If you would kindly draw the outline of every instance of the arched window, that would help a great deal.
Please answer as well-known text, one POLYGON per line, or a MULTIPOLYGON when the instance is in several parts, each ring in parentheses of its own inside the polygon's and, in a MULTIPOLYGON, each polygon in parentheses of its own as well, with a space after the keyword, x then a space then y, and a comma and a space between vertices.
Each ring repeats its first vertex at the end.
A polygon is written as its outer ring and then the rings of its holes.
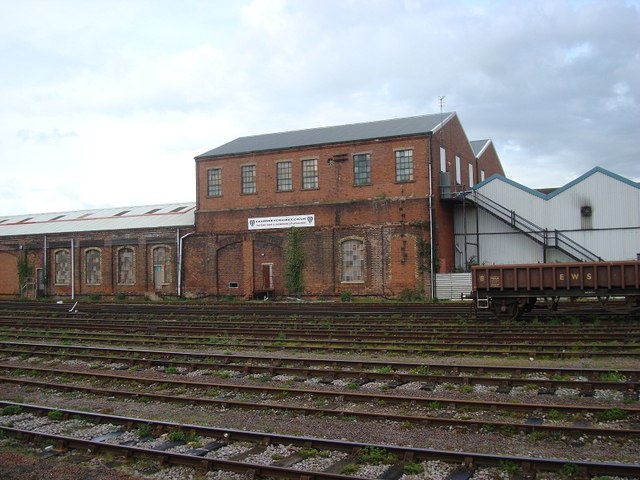
POLYGON ((363 282, 364 280, 365 253, 364 242, 358 239, 350 239, 342 242, 341 245, 341 259, 342 263, 341 282, 363 282))
POLYGON ((88 249, 85 253, 85 280, 87 285, 99 285, 101 282, 101 254, 100 250, 96 249, 88 249))
POLYGON ((160 289, 164 285, 170 284, 171 278, 171 260, 169 252, 169 248, 162 246, 153 249, 152 255, 153 257, 153 266, 154 284, 156 289, 160 289))
POLYGON ((65 249, 63 250, 59 250, 54 253, 54 272, 55 284, 60 285, 68 285, 70 282, 70 255, 69 250, 65 249))
POLYGON ((135 283, 135 260, 134 249, 130 247, 123 247, 118 250, 117 255, 117 274, 118 284, 131 285, 135 283))

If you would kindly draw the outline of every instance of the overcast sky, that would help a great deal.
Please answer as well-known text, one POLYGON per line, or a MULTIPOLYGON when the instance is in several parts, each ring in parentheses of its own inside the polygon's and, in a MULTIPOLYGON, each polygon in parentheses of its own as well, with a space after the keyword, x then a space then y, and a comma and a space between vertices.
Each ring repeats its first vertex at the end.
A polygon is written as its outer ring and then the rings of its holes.
POLYGON ((597 165, 635 181, 640 181, 640 0, 454 1, 432 0, 255 0, 251 1, 175 0, 0 0, 0 214, 38 213, 90 208, 195 201, 195 156, 241 136, 440 112, 439 97, 444 96, 444 111, 456 111, 470 140, 492 138, 509 178, 533 188, 561 186, 597 165))

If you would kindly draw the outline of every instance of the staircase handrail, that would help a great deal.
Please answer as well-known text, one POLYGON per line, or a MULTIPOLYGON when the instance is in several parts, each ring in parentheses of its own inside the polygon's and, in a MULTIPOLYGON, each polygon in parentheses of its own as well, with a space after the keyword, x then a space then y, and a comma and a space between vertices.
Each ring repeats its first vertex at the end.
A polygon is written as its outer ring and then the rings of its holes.
POLYGON ((549 231, 539 226, 527 219, 517 214, 514 210, 510 210, 492 199, 482 194, 476 190, 472 189, 461 193, 466 198, 470 193, 472 196, 472 201, 512 226, 528 235, 532 238, 540 243, 545 247, 554 246, 579 260, 596 261, 602 261, 603 259, 563 233, 554 228, 553 233, 553 238, 555 245, 550 245, 549 238, 549 231))

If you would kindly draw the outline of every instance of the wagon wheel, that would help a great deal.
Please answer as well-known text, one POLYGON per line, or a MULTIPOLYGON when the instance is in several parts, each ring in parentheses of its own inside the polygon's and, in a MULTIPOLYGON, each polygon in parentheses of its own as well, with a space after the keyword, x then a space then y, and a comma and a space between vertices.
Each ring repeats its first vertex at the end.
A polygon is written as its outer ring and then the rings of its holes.
POLYGON ((640 311, 640 296, 636 295, 630 295, 625 297, 626 310, 630 312, 636 312, 640 311))
POLYGON ((493 300, 493 309, 494 313, 498 319, 505 320, 514 320, 520 317, 522 311, 519 307, 518 302, 514 300, 508 301, 509 300, 497 301, 493 300))
POLYGON ((553 310, 553 311, 557 310, 558 305, 559 301, 559 297, 545 297, 545 302, 549 310, 553 310))

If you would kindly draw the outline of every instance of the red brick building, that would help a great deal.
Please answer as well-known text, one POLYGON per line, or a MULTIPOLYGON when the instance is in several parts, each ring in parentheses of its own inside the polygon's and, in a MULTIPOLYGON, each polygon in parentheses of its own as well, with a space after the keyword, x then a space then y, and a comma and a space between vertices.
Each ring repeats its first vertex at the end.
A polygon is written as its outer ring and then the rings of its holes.
POLYGON ((380 121, 242 137, 196 157, 197 200, 193 203, 0 217, 0 297, 36 293, 64 297, 95 295, 114 296, 167 295, 221 297, 287 296, 292 293, 286 288, 287 254, 294 242, 289 237, 292 226, 299 226, 300 244, 297 250, 304 254, 302 296, 327 297, 344 294, 397 297, 406 294, 432 294, 432 272, 451 271, 454 266, 454 201, 456 191, 503 171, 493 145, 487 139, 470 143, 455 112, 380 121), (25 278, 20 265, 29 266, 31 278, 25 278))
POLYGON ((21 295, 30 297, 48 295, 57 297, 108 296, 179 295, 181 287, 181 246, 183 239, 193 231, 195 205, 191 203, 88 210, 0 217, 0 297, 21 295), (28 271, 20 271, 20 264, 26 265, 28 271))
POLYGON ((197 199, 195 217, 195 234, 186 240, 185 257, 186 292, 193 295, 234 296, 288 295, 285 284, 287 233, 290 226, 300 226, 305 260, 303 273, 304 295, 332 296, 347 292, 356 295, 398 296, 410 292, 431 292, 433 271, 449 271, 454 264, 453 206, 450 202, 453 192, 503 170, 491 142, 480 141, 475 152, 454 112, 246 137, 235 140, 196 157, 197 199))

